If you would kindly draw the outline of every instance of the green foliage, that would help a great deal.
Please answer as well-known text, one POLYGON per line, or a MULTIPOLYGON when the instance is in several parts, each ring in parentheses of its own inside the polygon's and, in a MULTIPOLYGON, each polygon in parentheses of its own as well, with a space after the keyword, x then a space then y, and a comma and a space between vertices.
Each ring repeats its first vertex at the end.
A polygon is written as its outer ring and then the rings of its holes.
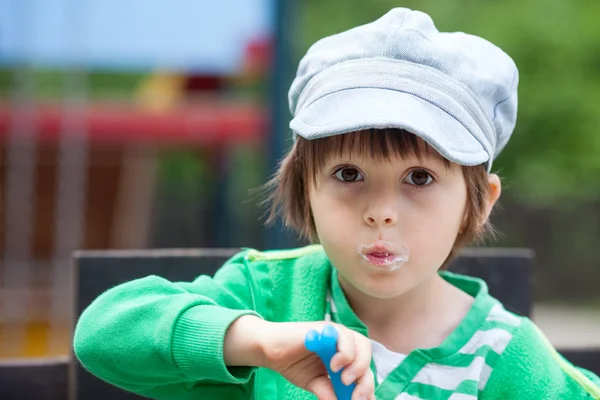
MULTIPOLYGON (((110 99, 126 99, 131 97, 141 82, 148 75, 144 73, 121 71, 88 71, 86 75, 88 95, 95 100, 110 99)), ((56 69, 33 69, 26 72, 27 76, 33 80, 31 86, 37 100, 47 100, 54 101, 65 96, 66 84, 65 80, 70 72, 56 69)), ((5 66, 0 69, 0 99, 8 99, 14 89, 14 70, 5 66)))
POLYGON ((165 190, 175 190, 191 197, 198 197, 204 195, 209 185, 205 185, 211 178, 211 173, 204 157, 200 157, 199 151, 193 150, 174 149, 170 151, 163 151, 160 158, 159 181, 165 190))
POLYGON ((600 27, 597 20, 600 10, 600 3, 596 1, 532 0, 527 1, 511 0, 499 1, 395 0, 307 0, 299 2, 301 36, 298 43, 299 56, 313 43, 320 38, 376 19, 393 7, 402 6, 420 10, 429 13, 441 31, 463 31, 481 36, 496 44, 513 57, 520 71, 518 123, 512 139, 495 164, 495 169, 511 187, 512 195, 524 201, 538 204, 597 199, 600 195, 600 27))

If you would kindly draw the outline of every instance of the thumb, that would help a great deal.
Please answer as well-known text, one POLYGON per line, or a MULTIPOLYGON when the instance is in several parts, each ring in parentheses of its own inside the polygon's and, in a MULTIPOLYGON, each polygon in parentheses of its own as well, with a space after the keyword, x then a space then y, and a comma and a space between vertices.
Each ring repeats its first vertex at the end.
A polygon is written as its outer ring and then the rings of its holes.
POLYGON ((330 380, 327 376, 319 376, 310 381, 306 389, 316 395, 319 400, 337 400, 332 384, 330 380))

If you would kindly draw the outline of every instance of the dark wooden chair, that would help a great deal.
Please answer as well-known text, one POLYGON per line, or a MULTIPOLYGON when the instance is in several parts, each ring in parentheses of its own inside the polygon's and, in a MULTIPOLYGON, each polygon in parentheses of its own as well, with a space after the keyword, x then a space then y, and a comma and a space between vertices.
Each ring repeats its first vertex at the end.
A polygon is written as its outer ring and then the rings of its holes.
POLYGON ((66 400, 68 397, 68 373, 69 357, 58 357, 60 358, 37 359, 20 359, 4 361, 0 360, 0 399, 5 400, 19 400, 23 399, 48 400, 66 400))
MULTIPOLYGON (((153 274, 174 281, 190 281, 203 274, 212 275, 230 257, 239 249, 198 249, 194 250, 87 251, 77 252, 74 257, 73 267, 74 301, 73 317, 76 322, 83 310, 99 295, 113 286, 138 278, 153 274)), ((49 362, 0 364, 0 399, 7 400, 25 399, 56 400, 133 400, 142 398, 106 383, 87 372, 72 354, 70 358, 58 359, 49 362)), ((521 249, 482 249, 465 249, 456 261, 448 268, 452 271, 482 278, 488 283, 490 293, 504 303, 507 308, 521 315, 531 316, 533 301, 533 275, 534 255, 532 251, 521 249)), ((600 374, 600 349, 568 349, 560 352, 569 360, 577 365, 600 374)))
MULTIPOLYGON (((190 281, 201 275, 213 275, 227 259, 239 251, 239 249, 194 249, 192 250, 151 250, 129 251, 87 251, 77 252, 74 256, 73 271, 74 293, 74 322, 78 319, 85 308, 97 297, 109 288, 128 281, 150 275, 157 275, 172 281, 190 281)), ((124 400, 143 399, 143 397, 127 392, 104 382, 87 372, 72 354, 72 361, 70 366, 71 392, 70 400, 124 400)))
MULTIPOLYGON (((76 320, 85 308, 99 295, 109 288, 131 280, 153 274, 175 281, 190 281, 203 274, 212 275, 230 257, 239 249, 200 249, 194 250, 107 251, 76 252, 74 266, 75 298, 74 318, 76 320)), ((533 302, 533 282, 532 275, 534 259, 534 252, 523 249, 483 249, 465 249, 461 255, 449 268, 452 271, 482 278, 488 283, 491 293, 504 303, 506 307, 519 314, 530 316, 533 302)), ((73 358, 71 366, 71 372, 73 396, 71 400, 91 400, 100 399, 131 400, 143 398, 110 385, 91 375, 73 358)))

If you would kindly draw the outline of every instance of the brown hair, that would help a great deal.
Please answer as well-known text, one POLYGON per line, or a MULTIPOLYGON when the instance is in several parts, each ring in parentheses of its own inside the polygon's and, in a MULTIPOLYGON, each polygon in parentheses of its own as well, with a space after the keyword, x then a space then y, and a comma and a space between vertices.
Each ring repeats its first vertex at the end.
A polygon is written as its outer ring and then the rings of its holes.
MULTIPOLYGON (((265 202, 267 206, 267 224, 271 224, 280 216, 285 226, 294 230, 303 238, 313 241, 317 240, 315 226, 309 202, 310 178, 316 185, 316 178, 326 159, 333 154, 351 156, 356 154, 380 160, 386 160, 394 156, 401 157, 407 154, 415 155, 419 160, 425 155, 429 145, 405 130, 391 129, 369 129, 351 133, 310 140, 299 137, 287 155, 282 161, 276 174, 264 187, 270 192, 265 202)), ((451 260, 462 247, 471 242, 482 240, 495 232, 488 220, 482 223, 489 193, 486 165, 471 166, 461 166, 467 187, 466 220, 444 265, 451 260)), ((444 159, 447 168, 456 168, 458 165, 444 159)))

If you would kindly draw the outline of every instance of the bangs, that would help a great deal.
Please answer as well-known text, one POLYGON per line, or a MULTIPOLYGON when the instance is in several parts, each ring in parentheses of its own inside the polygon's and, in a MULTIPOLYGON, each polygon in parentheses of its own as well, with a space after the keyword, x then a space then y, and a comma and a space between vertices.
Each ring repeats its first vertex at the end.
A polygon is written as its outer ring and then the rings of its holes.
POLYGON ((440 155, 427 143, 410 132, 401 129, 390 128, 386 129, 369 129, 310 140, 299 137, 297 144, 299 153, 304 156, 304 164, 310 177, 314 179, 321 169, 332 156, 353 158, 358 157, 376 160, 380 162, 414 156, 421 162, 424 158, 436 157, 442 160, 448 169, 454 168, 454 164, 440 155))

